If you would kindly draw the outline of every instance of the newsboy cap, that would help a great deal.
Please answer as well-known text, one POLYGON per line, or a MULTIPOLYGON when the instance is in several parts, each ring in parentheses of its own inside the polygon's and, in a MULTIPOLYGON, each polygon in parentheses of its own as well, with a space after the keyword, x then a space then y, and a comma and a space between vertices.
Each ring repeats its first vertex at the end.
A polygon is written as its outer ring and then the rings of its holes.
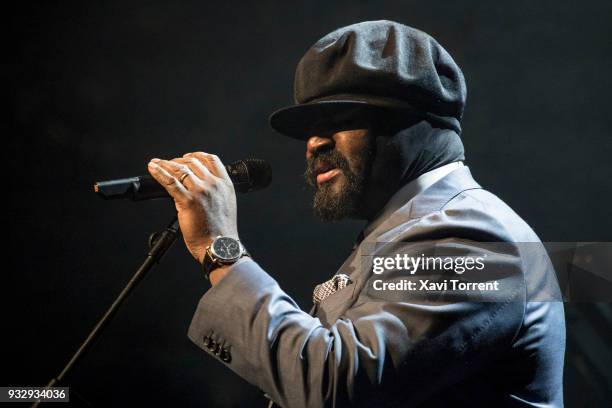
POLYGON ((270 116, 270 124, 277 132, 303 140, 315 129, 328 122, 337 124, 348 118, 363 118, 373 111, 389 111, 404 113, 408 116, 425 118, 441 126, 461 132, 460 124, 466 100, 466 86, 462 71, 449 54, 434 38, 421 31, 396 22, 383 20, 362 22, 338 29, 323 37, 310 48, 298 63, 294 81, 294 105, 280 109, 270 116))

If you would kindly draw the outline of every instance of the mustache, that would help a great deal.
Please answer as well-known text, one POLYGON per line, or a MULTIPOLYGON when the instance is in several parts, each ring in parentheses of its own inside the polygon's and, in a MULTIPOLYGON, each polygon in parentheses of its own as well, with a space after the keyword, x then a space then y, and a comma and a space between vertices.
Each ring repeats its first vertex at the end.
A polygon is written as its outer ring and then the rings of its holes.
POLYGON ((317 188, 315 169, 320 165, 332 166, 338 168, 346 174, 350 174, 350 169, 348 161, 338 152, 334 150, 328 150, 326 151, 318 152, 308 159, 306 165, 306 170, 304 174, 307 183, 311 186, 317 188))

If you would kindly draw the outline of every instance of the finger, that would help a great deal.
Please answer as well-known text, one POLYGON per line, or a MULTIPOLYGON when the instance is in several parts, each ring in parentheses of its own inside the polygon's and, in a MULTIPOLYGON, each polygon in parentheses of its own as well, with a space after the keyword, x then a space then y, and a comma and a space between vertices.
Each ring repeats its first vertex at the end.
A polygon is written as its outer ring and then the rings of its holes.
POLYGON ((188 191, 178 180, 178 179, 158 164, 162 161, 158 159, 153 159, 148 165, 148 170, 151 175, 159 184, 163 186, 173 199, 177 202, 182 202, 188 200, 190 196, 188 191))
POLYGON ((166 160, 162 160, 157 164, 162 168, 172 175, 183 185, 189 190, 200 183, 202 181, 186 164, 182 164, 172 161, 166 160))
POLYGON ((205 165, 200 162, 201 161, 194 157, 186 157, 188 158, 182 157, 184 158, 178 158, 171 160, 177 163, 186 165, 195 175, 204 180, 208 177, 214 176, 208 169, 205 165))
POLYGON ((194 152, 186 155, 183 157, 195 157, 206 166, 211 173, 216 176, 223 179, 230 180, 230 178, 224 165, 218 156, 211 154, 203 152, 194 152))

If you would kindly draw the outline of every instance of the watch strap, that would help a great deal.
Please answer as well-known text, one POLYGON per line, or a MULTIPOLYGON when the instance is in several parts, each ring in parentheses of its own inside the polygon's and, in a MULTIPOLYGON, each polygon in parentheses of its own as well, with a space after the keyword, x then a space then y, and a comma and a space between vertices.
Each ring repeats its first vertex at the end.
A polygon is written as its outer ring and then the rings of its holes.
POLYGON ((207 248, 202 264, 204 275, 207 280, 210 280, 209 277, 210 274, 214 268, 215 264, 212 254, 210 252, 210 248, 207 248))

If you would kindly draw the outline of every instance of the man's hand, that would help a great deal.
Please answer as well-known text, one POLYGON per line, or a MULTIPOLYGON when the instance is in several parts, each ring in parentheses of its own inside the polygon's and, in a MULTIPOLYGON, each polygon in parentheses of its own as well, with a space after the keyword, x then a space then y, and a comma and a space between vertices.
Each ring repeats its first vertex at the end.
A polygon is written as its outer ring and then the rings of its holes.
POLYGON ((185 154, 182 158, 169 160, 152 159, 148 166, 149 172, 168 192, 174 200, 177 211, 180 228, 187 248, 194 258, 201 264, 204 257, 206 248, 216 236, 222 235, 238 239, 237 222, 236 198, 233 184, 223 164, 217 156, 201 152, 185 154))

